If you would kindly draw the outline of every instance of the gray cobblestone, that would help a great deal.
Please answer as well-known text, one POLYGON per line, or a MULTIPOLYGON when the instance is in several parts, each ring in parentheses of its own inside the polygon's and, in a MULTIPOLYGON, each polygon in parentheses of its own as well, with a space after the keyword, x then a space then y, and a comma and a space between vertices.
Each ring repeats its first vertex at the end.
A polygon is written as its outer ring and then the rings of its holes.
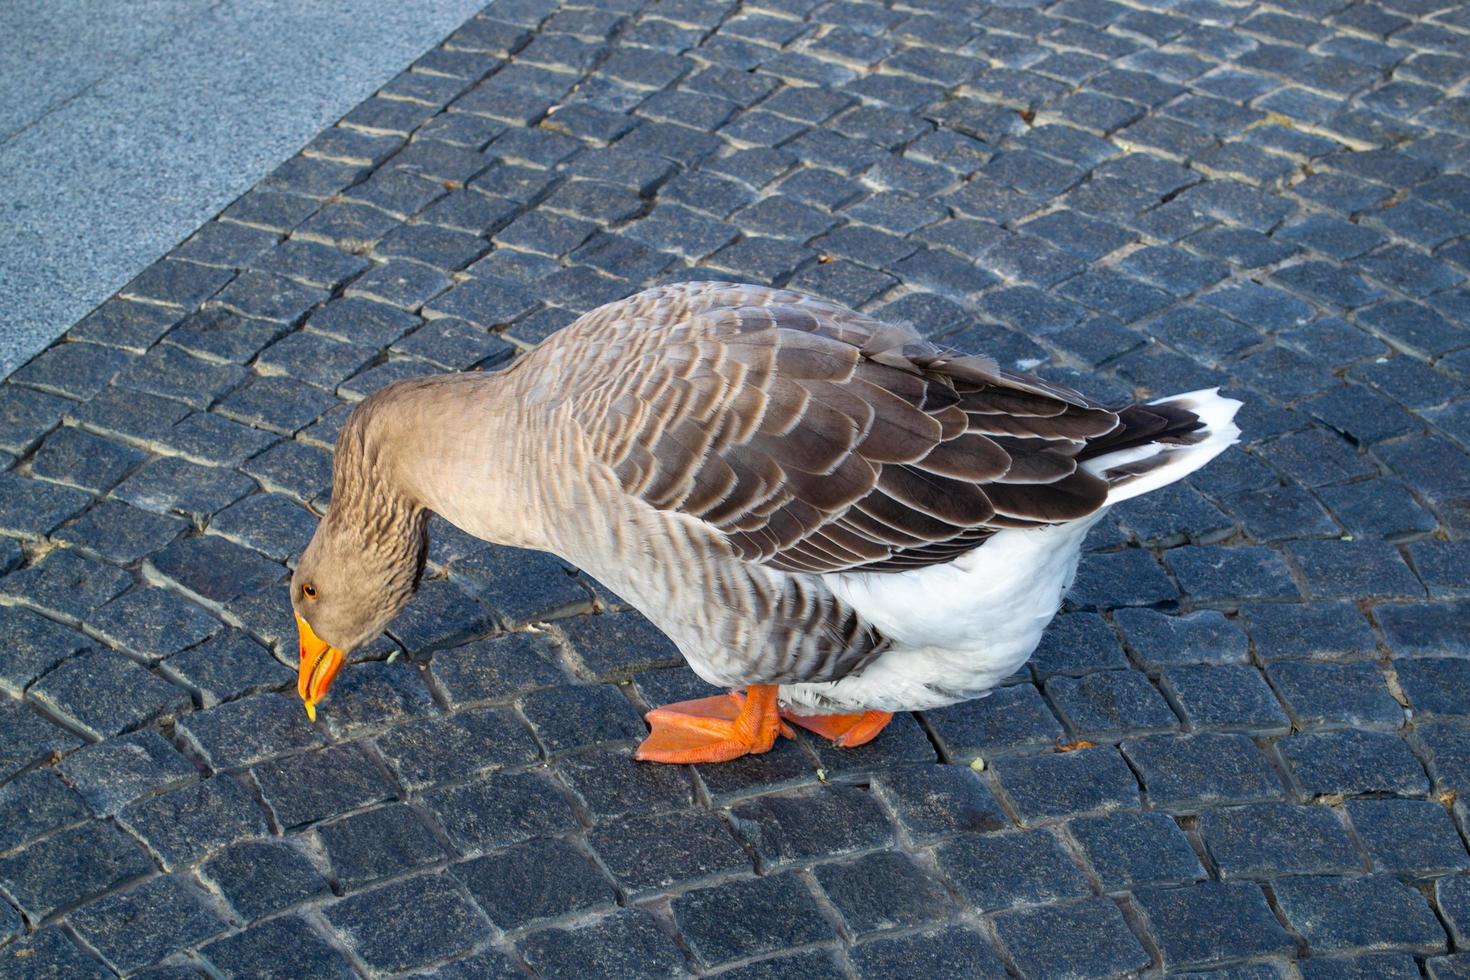
POLYGON ((1275 888, 1278 903, 1291 924, 1300 931, 1314 952, 1335 952, 1396 947, 1424 953, 1442 952, 1445 948, 1444 932, 1419 893, 1393 879, 1379 875, 1353 879, 1296 878, 1284 881, 1275 888), (1391 934, 1377 929, 1363 930, 1362 924, 1369 922, 1391 923, 1391 934))
POLYGON ((1186 838, 1171 818, 1159 812, 1121 812, 1074 821, 1069 826, 1107 891, 1113 891, 1143 885, 1192 882, 1206 877, 1204 870, 1186 838))
POLYGON ((1036 688, 1025 683, 997 690, 984 699, 964 703, 929 713, 928 717, 944 748, 954 757, 966 757, 998 750, 1033 748, 1052 743, 1062 736, 1062 728, 1045 704, 1036 688))
POLYGON ((540 838, 507 850, 458 865, 453 870, 497 926, 506 930, 520 928, 539 919, 555 918, 569 913, 612 909, 615 894, 609 880, 588 858, 569 843, 555 838, 540 838))
POLYGON ((89 495, 77 490, 43 482, 27 480, 14 473, 0 473, 0 520, 0 532, 33 538, 46 535, 89 503, 89 495))
POLYGON ((160 588, 144 588, 122 595, 98 609, 87 624, 111 644, 149 662, 155 662, 204 641, 221 627, 219 622, 204 611, 171 591, 160 588))
POLYGON ((370 891, 358 893, 328 907, 323 914, 358 956, 375 969, 397 971, 466 952, 488 934, 489 928, 482 914, 445 878, 429 875, 411 878, 370 891), (378 928, 384 915, 393 916, 398 926, 390 932, 378 928))
POLYGON ((527 634, 514 634, 475 642, 437 652, 433 661, 433 675, 452 705, 457 707, 492 699, 502 699, 525 690, 552 686, 563 681, 563 675, 553 662, 545 643, 527 634))
POLYGON ((346 957, 299 917, 287 916, 268 921, 246 930, 209 943, 201 948, 200 953, 220 970, 234 976, 249 975, 270 975, 273 971, 298 970, 323 978, 349 978, 357 975, 346 957))
POLYGON ((1268 674, 1300 727, 1306 728, 1337 724, 1348 724, 1360 727, 1379 725, 1399 726, 1403 720, 1403 711, 1391 694, 1378 667, 1371 663, 1329 664, 1285 662, 1272 666, 1268 674))
POLYGON ((175 789, 194 778, 195 771, 185 758, 156 731, 149 729, 87 747, 63 760, 58 771, 94 811, 111 815, 128 803, 144 796, 175 789))
POLYGON ((962 838, 941 846, 936 853, 940 866, 959 889, 961 896, 977 910, 986 911, 1026 904, 1040 904, 1084 896, 1089 890, 1085 878, 1056 838, 1046 831, 1030 830, 1013 833, 962 838))
POLYGON ((217 768, 233 768, 252 764, 279 754, 322 744, 322 736, 306 724, 299 706, 284 696, 262 694, 218 705, 211 709, 193 713, 180 721, 180 729, 208 763, 217 768))
POLYGON ((1054 678, 1047 681, 1046 692, 1073 734, 1081 738, 1095 739, 1173 730, 1179 726, 1176 717, 1158 692, 1141 673, 1130 671, 1100 671, 1077 678, 1054 678))
POLYGON ((454 846, 462 852, 485 850, 520 842, 538 836, 572 830, 575 826, 573 811, 557 787, 542 775, 529 773, 493 774, 476 782, 462 784, 425 795, 425 801, 454 846))
POLYGON ((328 883, 302 852, 288 842, 276 840, 259 840, 237 843, 217 853, 200 866, 201 875, 216 886, 239 915, 250 921, 262 915, 328 892, 328 883))
POLYGON ((710 966, 746 955, 801 945, 830 936, 832 932, 806 887, 796 875, 780 875, 686 893, 672 903, 673 913, 696 958, 701 964, 710 966))
POLYGON ((215 850, 244 838, 264 834, 267 830, 264 817, 250 792, 229 776, 217 776, 131 805, 119 812, 119 820, 145 842, 152 852, 160 857, 166 869, 174 869, 194 862, 215 850))
POLYGON ((263 798, 280 827, 292 827, 317 821, 337 813, 389 798, 392 794, 390 784, 376 763, 357 745, 331 747, 304 755, 261 764, 252 771, 263 798))
POLYGON ((1377 645, 1372 632, 1362 614, 1349 603, 1337 601, 1304 604, 1256 605, 1246 607, 1245 614, 1249 622, 1251 636, 1261 659, 1364 659, 1375 655, 1377 645))
POLYGON ((616 978, 641 970, 649 972, 673 972, 684 969, 684 958, 679 946, 661 930, 648 912, 637 909, 622 909, 580 927, 551 929, 530 935, 521 942, 520 948, 528 963, 546 975, 577 975, 616 978))
POLYGON ((1284 795, 1283 787, 1268 761, 1248 739, 1240 735, 1202 733, 1186 736, 1153 736, 1123 744, 1123 752, 1139 772, 1150 800, 1157 806, 1187 810, 1225 803, 1278 799, 1284 795))
MULTIPOLYGON (((34 770, 12 780, 0 789, 0 817, 4 818, 3 829, 0 833, 0 849, 8 851, 46 832, 85 820, 91 815, 76 793, 63 782, 54 771, 34 770)), ((18 915, 14 920, 16 931, 20 928, 18 915)), ((14 934, 7 930, 5 937, 14 934)), ((0 908, 0 918, 5 913, 0 908)))
POLYGON ((965 767, 954 766, 932 767, 905 767, 894 769, 881 775, 877 785, 882 796, 893 810, 907 833, 919 839, 960 831, 987 832, 1007 826, 1009 821, 989 787, 965 767))
POLYGON ((57 927, 50 927, 42 930, 5 948, 0 954, 0 961, 7 970, 18 976, 31 974, 49 978, 53 977, 106 978, 115 975, 97 960, 84 952, 57 927))
POLYGON ((1166 966, 1205 965, 1261 954, 1293 952, 1294 943, 1272 914, 1258 886, 1245 883, 1204 882, 1189 887, 1174 889, 1153 888, 1138 890, 1136 896, 1153 934, 1158 940, 1166 966))
POLYGON ((205 642, 175 654, 167 659, 164 673, 180 680, 192 691, 196 691, 201 704, 208 706, 258 691, 284 688, 292 681, 292 675, 263 646, 238 631, 226 631, 205 642))
POLYGON ((32 472, 38 476, 95 492, 110 490, 135 466, 148 457, 143 451, 106 440, 77 428, 66 426, 54 431, 40 447, 32 461, 32 472))
POLYGON ((1470 215, 1463 12, 1436 2, 1125 2, 864 4, 497 0, 0 386, 0 641, 0 815, 0 891, 0 967, 72 976, 114 968, 141 975, 402 972, 627 976, 680 970, 746 976, 1194 973, 1238 976, 1442 976, 1463 973, 1464 806, 1429 794, 1466 793, 1464 535, 1470 523, 1469 339, 1470 215), (617 600, 549 558, 478 546, 435 524, 429 585, 390 631, 414 661, 356 663, 314 727, 291 695, 290 617, 280 583, 327 499, 332 441, 353 401, 401 376, 504 365, 586 309, 651 283, 722 275, 812 290, 1115 401, 1221 384, 1246 401, 1243 444, 1183 485, 1128 505, 1092 537, 1070 600, 1025 672, 985 700, 898 720, 874 743, 849 753, 803 735, 761 758, 688 772, 632 762, 643 706, 708 694, 636 613, 594 610, 617 600), (130 826, 178 877, 161 877, 130 826), (251 792, 206 806, 227 785, 251 792))
POLYGON ((602 824, 589 835, 589 842, 617 881, 631 894, 644 895, 666 890, 682 882, 695 882, 723 873, 748 870, 751 859, 715 815, 698 811, 688 811, 659 817, 631 817, 602 824), (669 859, 676 854, 683 856, 677 864, 669 859))
POLYGON ((1210 811, 1200 818, 1200 831, 1212 857, 1225 878, 1270 878, 1285 873, 1318 874, 1339 874, 1362 870, 1363 862, 1336 813, 1328 807, 1302 807, 1268 803, 1210 811))
POLYGON ((0 881, 33 921, 108 890, 124 881, 151 872, 155 867, 137 843, 115 827, 105 822, 89 822, 52 837, 0 860, 0 881))
POLYGON ((1427 792, 1428 786, 1422 765, 1416 760, 1406 743, 1396 735, 1384 732, 1356 731, 1296 734, 1278 744, 1297 779, 1308 795, 1357 794, 1384 792, 1419 794, 1427 792))
POLYGON ((996 918, 997 933, 1027 975, 1048 976, 1095 976, 1114 975, 1140 969, 1148 964, 1151 956, 1131 932, 1117 907, 1104 899, 1091 899, 1078 903, 1003 913, 996 918), (1058 943, 1055 938, 1060 935, 1075 936, 1079 942, 1058 943))
POLYGON ((834 787, 800 795, 767 797, 731 808, 731 819, 742 839, 759 857, 763 871, 787 863, 881 847, 892 840, 892 830, 875 801, 869 794, 852 788, 834 787), (839 834, 832 833, 837 813, 842 815, 839 834))
POLYGON ((460 712, 446 718, 432 718, 397 728, 380 737, 377 744, 401 783, 409 788, 418 789, 490 771, 535 762, 540 752, 529 731, 508 709, 484 708, 460 712))
POLYGON ((48 349, 13 374, 16 381, 72 398, 85 399, 94 395, 111 381, 113 377, 127 366, 134 358, 119 350, 88 343, 65 343, 48 349))
POLYGON ((154 514, 114 501, 104 500, 55 533, 53 538, 112 561, 134 561, 169 544, 187 524, 176 518, 154 514))
POLYGON ((1376 869, 1407 876, 1425 877, 1470 867, 1470 860, 1448 814, 1437 801, 1404 799, 1353 800, 1346 806, 1355 828, 1367 847, 1376 869))
POLYGON ((1137 782, 1121 757, 1110 749, 1044 755, 1025 759, 1002 759, 994 766, 1005 792, 1024 824, 1028 824, 1095 811, 1139 807, 1140 803, 1137 782))
POLYGON ((1290 725, 1288 718, 1259 671, 1247 665, 1170 667, 1162 675, 1162 687, 1192 730, 1234 730, 1252 733, 1285 733, 1290 725))
POLYGON ((165 341, 197 357, 209 357, 243 364, 285 329, 284 325, 266 320, 250 319, 224 307, 212 306, 191 314, 183 319, 165 335, 165 341))
POLYGON ((33 563, 0 579, 0 593, 11 599, 72 620, 80 620, 112 598, 126 590, 133 578, 125 571, 95 562, 63 551, 50 554, 42 561, 33 563))
POLYGON ((351 889, 434 862, 444 857, 444 851, 432 831, 412 807, 392 803, 319 826, 315 834, 325 850, 336 881, 345 889, 351 889))
POLYGON ((29 692, 37 701, 72 725, 96 738, 103 738, 132 729, 161 716, 170 716, 192 706, 188 694, 119 652, 94 649, 64 662, 31 687, 29 692))
POLYGON ((859 976, 866 978, 891 976, 906 970, 913 970, 923 975, 952 975, 969 971, 998 976, 1005 971, 1004 965, 989 942, 976 932, 962 927, 951 927, 907 936, 880 939, 856 948, 852 958, 859 976))
POLYGON ((153 570, 192 593, 215 602, 224 602, 279 582, 285 573, 284 568, 247 549, 216 535, 181 538, 148 559, 153 570))

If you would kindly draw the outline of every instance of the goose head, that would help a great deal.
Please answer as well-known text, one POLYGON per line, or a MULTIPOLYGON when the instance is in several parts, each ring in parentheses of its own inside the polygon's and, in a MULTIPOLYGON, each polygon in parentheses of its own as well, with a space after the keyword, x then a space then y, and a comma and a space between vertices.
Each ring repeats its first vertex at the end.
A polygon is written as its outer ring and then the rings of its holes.
POLYGON ((310 717, 314 720, 316 703, 324 696, 349 653, 377 637, 417 591, 427 555, 427 511, 404 495, 394 482, 392 468, 382 465, 382 454, 364 450, 362 409, 358 409, 345 427, 334 463, 333 501, 297 564, 291 580, 291 599, 299 636, 298 692, 310 717))
POLYGON ((319 525, 291 580, 291 598, 299 635, 298 692, 311 719, 315 718, 315 704, 324 696, 349 652, 376 638, 416 592, 428 546, 423 520, 408 528, 378 525, 364 528, 328 515, 319 525))

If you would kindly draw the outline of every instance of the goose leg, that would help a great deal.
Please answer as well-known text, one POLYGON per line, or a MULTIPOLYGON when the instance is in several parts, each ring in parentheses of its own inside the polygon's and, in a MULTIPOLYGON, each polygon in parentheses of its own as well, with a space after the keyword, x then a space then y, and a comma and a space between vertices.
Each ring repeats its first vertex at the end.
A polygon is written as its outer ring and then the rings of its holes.
POLYGON ((792 736, 792 730, 782 722, 776 703, 777 685, 751 685, 744 695, 733 693, 672 704, 652 710, 645 717, 651 727, 651 733, 634 754, 637 760, 670 763, 705 763, 726 761, 746 755, 764 753, 772 748, 778 735, 792 736))
POLYGON ((863 745, 872 740, 886 727, 893 717, 893 713, 870 710, 859 714, 814 715, 804 716, 785 711, 781 712, 781 717, 791 723, 829 739, 838 747, 851 748, 863 745))

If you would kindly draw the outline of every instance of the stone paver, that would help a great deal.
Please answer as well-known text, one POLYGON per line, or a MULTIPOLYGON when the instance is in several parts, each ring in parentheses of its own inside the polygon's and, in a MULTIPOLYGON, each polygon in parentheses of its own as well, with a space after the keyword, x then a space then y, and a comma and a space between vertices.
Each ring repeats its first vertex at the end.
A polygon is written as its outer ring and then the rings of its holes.
POLYGON ((496 0, 0 386, 0 977, 206 970, 223 975, 1018 975, 1447 976, 1465 972, 1470 820, 1470 615, 1465 542, 1470 516, 1470 18, 1454 0, 1134 0, 636 1, 496 0), (804 736, 730 765, 653 769, 630 761, 643 709, 702 690, 665 641, 598 583, 553 559, 481 544, 436 521, 426 587, 384 637, 359 653, 311 726, 294 698, 291 621, 281 582, 329 495, 329 449, 352 403, 394 379, 452 369, 498 369, 585 310, 656 282, 711 276, 767 282, 816 292, 1112 400, 1218 385, 1245 401, 1242 445, 1169 492, 1125 505, 1095 530, 1074 593, 1032 662, 988 699, 897 721, 875 744, 844 754, 804 736))

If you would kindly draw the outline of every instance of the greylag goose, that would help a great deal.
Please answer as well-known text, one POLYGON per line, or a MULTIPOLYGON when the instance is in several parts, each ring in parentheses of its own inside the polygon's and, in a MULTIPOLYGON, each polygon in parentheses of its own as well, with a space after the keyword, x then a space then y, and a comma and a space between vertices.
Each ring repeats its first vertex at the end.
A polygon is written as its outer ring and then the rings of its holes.
POLYGON ((1065 387, 932 344, 911 330, 790 291, 714 281, 657 287, 589 312, 502 372, 449 374, 402 381, 366 398, 350 415, 336 444, 331 505, 294 571, 291 589, 300 638, 299 693, 312 717, 348 652, 375 637, 411 598, 424 568, 430 512, 485 541, 552 552, 595 576, 666 632, 701 679, 733 692, 655 709, 637 759, 674 763, 715 762, 769 750, 793 723, 849 747, 874 739, 896 711, 930 709, 981 696, 1027 661, 1076 573, 1083 537, 1112 505, 1185 477, 1235 442, 1238 403, 1210 389, 1110 410, 1065 387))

